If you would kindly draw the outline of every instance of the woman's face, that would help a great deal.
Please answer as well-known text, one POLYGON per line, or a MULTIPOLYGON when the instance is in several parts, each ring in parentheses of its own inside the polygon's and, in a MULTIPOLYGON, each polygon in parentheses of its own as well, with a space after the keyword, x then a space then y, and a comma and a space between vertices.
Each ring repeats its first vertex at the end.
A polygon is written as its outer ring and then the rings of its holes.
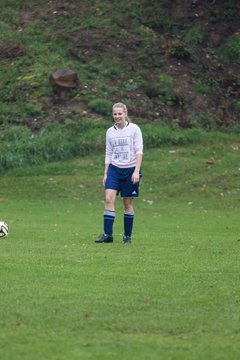
POLYGON ((125 125, 126 119, 127 117, 125 113, 123 108, 121 107, 117 107, 113 109, 113 118, 116 124, 119 125, 125 125))

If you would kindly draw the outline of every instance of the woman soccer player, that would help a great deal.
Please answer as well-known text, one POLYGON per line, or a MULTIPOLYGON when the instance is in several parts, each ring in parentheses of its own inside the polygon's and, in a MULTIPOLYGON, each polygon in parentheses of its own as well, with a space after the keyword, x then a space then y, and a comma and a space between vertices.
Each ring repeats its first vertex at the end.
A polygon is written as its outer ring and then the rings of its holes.
POLYGON ((126 105, 122 103, 117 103, 113 105, 113 117, 115 124, 107 130, 106 137, 105 170, 103 180, 103 186, 105 186, 105 198, 104 221, 104 233, 94 242, 99 243, 109 243, 113 242, 113 227, 115 216, 115 204, 116 196, 120 193, 123 199, 124 215, 124 231, 123 244, 130 244, 132 232, 134 217, 133 198, 138 197, 139 191, 139 182, 141 175, 141 168, 143 153, 143 142, 141 130, 137 125, 130 122, 128 118, 128 114, 126 105))

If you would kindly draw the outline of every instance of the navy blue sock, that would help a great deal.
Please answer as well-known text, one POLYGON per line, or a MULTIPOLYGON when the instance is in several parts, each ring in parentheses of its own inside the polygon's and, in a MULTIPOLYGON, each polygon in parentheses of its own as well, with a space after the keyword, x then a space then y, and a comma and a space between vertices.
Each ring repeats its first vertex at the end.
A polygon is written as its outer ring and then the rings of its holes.
POLYGON ((115 218, 115 211, 104 210, 104 234, 111 236, 112 236, 113 232, 113 226, 115 218))
POLYGON ((130 237, 131 237, 132 233, 134 217, 134 212, 132 211, 125 211, 124 214, 124 235, 130 237))

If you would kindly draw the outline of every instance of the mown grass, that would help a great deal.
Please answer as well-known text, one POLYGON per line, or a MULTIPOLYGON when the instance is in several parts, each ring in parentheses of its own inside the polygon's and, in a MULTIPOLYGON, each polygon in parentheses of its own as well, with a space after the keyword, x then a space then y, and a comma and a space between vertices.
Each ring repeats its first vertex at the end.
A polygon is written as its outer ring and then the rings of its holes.
POLYGON ((102 232, 103 192, 101 185, 103 166, 103 156, 98 155, 59 163, 46 164, 29 168, 8 170, 0 179, 1 218, 8 222, 11 235, 5 240, 1 240, 0 358, 7 359, 121 359, 236 359, 239 352, 239 231, 239 152, 237 143, 232 143, 231 136, 229 140, 195 145, 169 146, 145 151, 141 196, 136 202, 133 244, 129 246, 122 246, 122 214, 121 201, 117 201, 117 216, 114 229, 114 244, 97 245, 93 240, 102 232))

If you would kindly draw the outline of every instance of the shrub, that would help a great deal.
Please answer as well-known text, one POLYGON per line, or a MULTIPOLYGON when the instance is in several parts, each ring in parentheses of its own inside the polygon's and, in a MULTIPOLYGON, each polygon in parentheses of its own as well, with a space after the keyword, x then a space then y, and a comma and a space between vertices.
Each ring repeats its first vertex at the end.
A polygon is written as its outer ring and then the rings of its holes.
POLYGON ((240 100, 233 100, 231 104, 231 106, 234 110, 239 111, 240 111, 240 100))
POLYGON ((167 46, 167 52, 170 56, 175 58, 178 59, 189 59, 191 56, 191 54, 189 50, 184 42, 177 39, 177 40, 171 40, 167 46))
POLYGON ((236 5, 234 0, 232 1, 223 1, 222 3, 223 7, 217 7, 213 10, 211 12, 211 20, 214 24, 215 23, 225 20, 232 21, 236 20, 239 15, 238 12, 238 8, 236 5))
POLYGON ((158 97, 161 102, 166 104, 170 106, 174 106, 178 101, 178 99, 176 95, 175 94, 174 85, 175 87, 175 82, 173 78, 167 74, 164 73, 159 75, 157 83, 146 83, 145 86, 145 90, 148 97, 151 98, 158 97))
POLYGON ((199 80, 200 81, 198 81, 194 84, 194 88, 197 93, 201 95, 206 95, 210 93, 212 89, 210 85, 199 80))
POLYGON ((167 12, 158 1, 147 1, 140 7, 142 7, 141 12, 140 22, 152 29, 157 30, 161 29, 162 30, 169 30, 175 26, 175 25, 172 19, 168 14, 167 12))
POLYGON ((219 47, 217 53, 218 55, 224 62, 229 63, 233 62, 234 63, 240 64, 240 34, 238 33, 235 34, 229 37, 227 41, 219 47))
POLYGON ((101 99, 93 99, 95 100, 91 100, 88 104, 88 107, 93 111, 101 115, 106 116, 110 116, 111 114, 112 104, 109 100, 101 99))
POLYGON ((206 112, 198 114, 196 114, 189 117, 187 123, 188 121, 188 125, 194 128, 202 128, 206 130, 213 130, 218 128, 218 126, 217 119, 216 119, 210 114, 206 112))
POLYGON ((148 96, 151 97, 156 97, 159 95, 172 95, 174 90, 174 85, 175 83, 173 78, 167 74, 160 74, 160 75, 158 78, 158 82, 154 83, 146 83, 145 86, 145 90, 148 96))
POLYGON ((185 34, 183 39, 184 43, 190 46, 195 46, 202 43, 204 38, 204 36, 202 32, 200 31, 198 27, 191 27, 191 28, 187 30, 185 34))
POLYGON ((40 104, 28 103, 24 106, 24 109, 23 109, 26 116, 42 116, 43 114, 42 106, 40 104))

